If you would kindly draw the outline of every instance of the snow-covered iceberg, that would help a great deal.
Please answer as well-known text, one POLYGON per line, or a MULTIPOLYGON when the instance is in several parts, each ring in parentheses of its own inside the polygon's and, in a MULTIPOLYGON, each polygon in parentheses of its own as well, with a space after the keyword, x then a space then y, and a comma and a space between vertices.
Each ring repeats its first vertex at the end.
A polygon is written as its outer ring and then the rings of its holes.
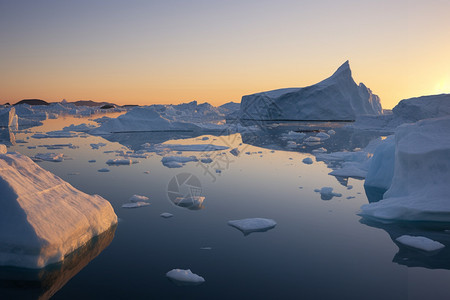
POLYGON ((60 178, 38 166, 29 158, 18 153, 0 154, 0 190, 2 207, 0 211, 0 266, 11 266, 36 269, 64 260, 65 256, 82 246, 94 237, 106 231, 117 223, 117 218, 110 203, 98 195, 88 195, 76 189, 60 178))
POLYGON ((0 108, 0 127, 17 128, 18 122, 18 118, 14 107, 8 107, 6 108, 0 108))
POLYGON ((374 94, 361 82, 358 86, 352 78, 349 62, 347 60, 332 76, 314 85, 302 88, 293 88, 281 89, 244 96, 242 98, 240 109, 240 118, 244 120, 355 120, 357 115, 365 114, 374 115, 382 114, 382 110, 379 97, 374 94))
POLYGON ((406 123, 413 123, 423 119, 436 118, 442 117, 450 115, 450 94, 441 94, 439 95, 433 95, 411 98, 402 100, 395 106, 390 114, 374 116, 364 115, 366 116, 359 116, 354 124, 354 128, 369 130, 374 130, 393 131, 400 125, 406 123))
MULTIPOLYGON (((393 176, 391 185, 384 195, 381 201, 361 206, 360 215, 381 219, 394 220, 421 221, 450 221, 450 203, 449 199, 450 191, 450 116, 441 118, 423 120, 412 124, 405 124, 397 128, 395 135, 395 159, 393 176)), ((390 168, 379 170, 378 174, 389 173, 390 168)))
POLYGON ((195 101, 177 105, 154 105, 134 108, 127 113, 118 117, 102 123, 100 127, 93 130, 89 133, 96 134, 105 134, 122 132, 163 131, 191 131, 207 129, 210 130, 224 129, 223 124, 225 121, 225 116, 215 107, 207 103, 199 104, 195 101))

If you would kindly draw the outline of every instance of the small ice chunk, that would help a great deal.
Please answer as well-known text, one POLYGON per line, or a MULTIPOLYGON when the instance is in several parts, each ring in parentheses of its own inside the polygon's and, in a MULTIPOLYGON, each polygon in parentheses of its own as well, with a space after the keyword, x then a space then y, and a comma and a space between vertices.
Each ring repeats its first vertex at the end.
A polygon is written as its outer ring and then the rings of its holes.
POLYGON ((235 149, 230 150, 230 153, 235 156, 237 156, 241 153, 240 152, 238 148, 233 148, 235 149))
POLYGON ((316 189, 313 191, 320 193, 321 195, 321 199, 324 200, 330 200, 334 197, 340 197, 343 195, 339 193, 334 193, 332 187, 323 187, 319 190, 320 189, 316 189))
POLYGON ((110 160, 106 161, 106 164, 111 165, 130 165, 134 163, 131 159, 108 159, 110 160))
POLYGON ((334 135, 336 133, 335 130, 332 129, 327 132, 329 136, 330 135, 334 135))
POLYGON ((4 144, 0 144, 0 154, 6 154, 7 152, 7 148, 4 144))
POLYGON ((303 141, 308 142, 319 142, 322 140, 318 137, 312 136, 310 136, 303 141))
POLYGON ((130 200, 128 201, 135 203, 140 202, 144 202, 149 200, 149 198, 145 196, 139 195, 134 195, 128 199, 130 200))
POLYGON ((312 153, 326 153, 327 151, 328 150, 323 147, 322 147, 320 148, 319 148, 312 150, 312 153))
POLYGON ((132 202, 130 203, 126 203, 122 205, 122 208, 136 208, 148 206, 151 204, 147 202, 132 202))
POLYGON ((422 250, 427 251, 435 251, 441 249, 445 247, 446 246, 438 242, 422 236, 417 236, 403 235, 397 238, 395 240, 404 245, 422 250))
POLYGON ((182 156, 166 156, 168 157, 163 157, 161 161, 162 161, 163 165, 169 168, 178 168, 182 167, 185 163, 193 161, 195 162, 199 160, 195 157, 197 156, 188 156, 190 157, 182 156))
POLYGON ((91 163, 95 163, 97 161, 95 160, 90 160, 87 162, 91 163))
POLYGON ((321 139, 319 140, 323 140, 322 141, 330 138, 330 134, 329 136, 328 134, 323 132, 320 132, 315 136, 321 139))
POLYGON ((202 137, 202 140, 209 140, 209 137, 205 136, 206 137, 202 137))
POLYGON ((174 269, 166 273, 166 276, 177 285, 198 285, 206 281, 204 278, 196 274, 192 273, 190 269, 186 270, 180 269, 174 269))
POLYGON ((39 153, 35 155, 35 158, 40 160, 54 162, 62 162, 64 159, 64 155, 61 153, 39 153))
POLYGON ((150 171, 144 171, 144 174, 150 174, 150 171))
POLYGON ((99 169, 98 172, 110 172, 110 170, 106 168, 101 168, 103 169, 99 169))
POLYGON ((246 235, 247 235, 254 232, 264 232, 269 230, 275 227, 277 224, 274 220, 270 219, 260 218, 246 218, 248 219, 234 220, 228 221, 228 225, 229 225, 236 228, 242 232, 246 235))
POLYGON ((77 172, 71 172, 67 174, 71 176, 78 175, 81 173, 77 172))
POLYGON ((303 163, 308 164, 313 164, 313 160, 309 157, 305 158, 302 160, 303 163))
POLYGON ((201 161, 203 163, 210 163, 214 161, 210 158, 202 158, 201 161))
POLYGON ((160 216, 164 218, 169 218, 173 217, 173 214, 165 212, 166 213, 161 213, 160 216))

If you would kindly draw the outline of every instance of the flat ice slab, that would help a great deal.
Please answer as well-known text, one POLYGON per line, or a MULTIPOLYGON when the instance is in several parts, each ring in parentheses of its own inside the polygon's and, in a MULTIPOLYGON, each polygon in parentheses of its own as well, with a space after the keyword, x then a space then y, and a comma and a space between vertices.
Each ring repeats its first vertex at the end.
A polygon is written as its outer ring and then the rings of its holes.
POLYGON ((117 218, 110 203, 98 195, 88 195, 76 189, 68 183, 51 173, 43 169, 27 157, 18 153, 0 154, 0 192, 2 206, 0 210, 0 266, 12 266, 26 268, 39 269, 51 264, 64 260, 65 256, 87 243, 92 238, 104 232, 117 222, 117 218))
POLYGON ((161 217, 165 218, 169 218, 173 217, 173 214, 165 212, 165 213, 160 214, 161 217))
POLYGON ((270 219, 260 218, 247 218, 249 219, 234 220, 228 221, 228 225, 229 225, 236 228, 242 232, 246 235, 247 235, 254 232, 264 232, 269 230, 275 227, 277 224, 274 220, 270 219))
POLYGON ((147 202, 143 202, 139 201, 137 202, 126 203, 122 205, 122 208, 138 208, 148 206, 151 204, 147 202))
POLYGON ((204 278, 198 275, 193 273, 190 269, 185 270, 181 269, 174 269, 166 273, 166 276, 177 285, 198 285, 206 281, 204 278))
POLYGON ((403 235, 397 238, 395 240, 404 245, 415 248, 425 251, 435 251, 441 249, 445 247, 444 245, 438 242, 422 236, 417 236, 403 235))

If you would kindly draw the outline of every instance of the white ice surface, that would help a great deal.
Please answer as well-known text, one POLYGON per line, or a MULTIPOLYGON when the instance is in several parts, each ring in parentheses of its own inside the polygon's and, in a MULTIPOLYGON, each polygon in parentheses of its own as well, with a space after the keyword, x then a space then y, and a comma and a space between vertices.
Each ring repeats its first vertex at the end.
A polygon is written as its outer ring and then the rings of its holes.
POLYGON ((29 158, 18 153, 0 154, 0 191, 2 206, 0 213, 0 265, 30 268, 41 268, 49 264, 63 260, 65 256, 83 245, 93 237, 102 233, 118 222, 117 218, 110 203, 98 195, 88 195, 76 189, 60 178, 38 166, 29 158))
POLYGON ((275 227, 277 224, 274 220, 270 219, 262 218, 246 218, 248 219, 234 220, 228 221, 228 225, 229 225, 238 229, 245 234, 249 234, 253 232, 263 232, 271 229, 275 227))
POLYGON ((197 285, 202 283, 206 281, 205 280, 204 278, 196 274, 192 273, 190 269, 185 270, 181 269, 174 269, 166 273, 166 276, 177 283, 183 285, 197 285))
MULTIPOLYGON (((381 201, 361 206, 360 215, 391 220, 426 221, 450 221, 450 203, 449 199, 450 191, 450 117, 423 120, 412 124, 405 124, 397 128, 395 135, 395 154, 394 173, 391 185, 384 195, 381 201)), ((391 171, 385 170, 386 174, 391 171)), ((383 173, 383 169, 378 172, 383 173)))
POLYGON ((425 251, 435 251, 441 249, 445 247, 444 245, 438 242, 422 236, 417 236, 403 235, 397 238, 395 240, 404 245, 415 248, 425 251))

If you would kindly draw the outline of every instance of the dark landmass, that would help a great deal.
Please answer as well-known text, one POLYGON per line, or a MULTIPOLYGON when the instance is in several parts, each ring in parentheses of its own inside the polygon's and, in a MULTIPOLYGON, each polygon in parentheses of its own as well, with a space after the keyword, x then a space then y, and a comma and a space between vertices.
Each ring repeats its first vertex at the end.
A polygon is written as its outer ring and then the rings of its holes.
POLYGON ((24 104, 33 105, 31 106, 38 105, 49 105, 49 103, 43 100, 39 99, 24 99, 20 101, 14 104, 15 105, 24 104))

